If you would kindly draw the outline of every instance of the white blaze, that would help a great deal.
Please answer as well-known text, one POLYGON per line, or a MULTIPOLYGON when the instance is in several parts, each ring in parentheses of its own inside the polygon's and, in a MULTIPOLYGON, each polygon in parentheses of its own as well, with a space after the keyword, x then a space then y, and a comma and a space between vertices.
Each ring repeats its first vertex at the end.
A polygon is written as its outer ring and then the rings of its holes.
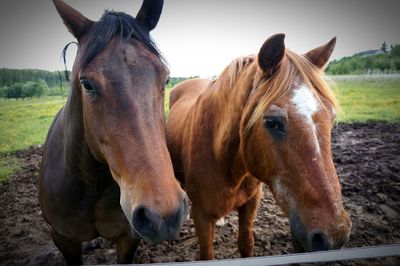
POLYGON ((297 111, 304 119, 310 128, 313 136, 316 150, 317 153, 320 153, 320 147, 317 136, 317 131, 315 123, 312 118, 313 114, 317 112, 319 107, 319 103, 312 91, 306 85, 302 84, 299 88, 294 91, 294 95, 292 99, 292 102, 297 111))

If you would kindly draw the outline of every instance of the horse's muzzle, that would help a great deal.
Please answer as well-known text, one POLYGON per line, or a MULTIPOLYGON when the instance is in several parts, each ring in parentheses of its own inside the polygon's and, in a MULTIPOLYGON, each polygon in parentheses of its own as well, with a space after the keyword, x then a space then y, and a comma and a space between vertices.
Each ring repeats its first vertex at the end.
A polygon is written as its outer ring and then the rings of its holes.
POLYGON ((349 230, 344 230, 344 227, 335 228, 337 232, 335 237, 330 236, 326 231, 319 228, 316 228, 310 231, 308 231, 301 221, 298 215, 292 214, 290 217, 290 226, 292 235, 292 239, 293 245, 295 252, 303 252, 305 251, 310 252, 328 250, 335 249, 339 249, 343 247, 346 243, 349 237, 349 231, 351 226, 350 220, 348 220, 349 224, 349 230), (332 240, 335 239, 335 241, 332 240))
POLYGON ((186 218, 188 213, 189 208, 188 199, 185 194, 184 200, 179 204, 179 206, 173 214, 168 217, 163 217, 157 212, 150 209, 143 205, 138 207, 133 211, 132 218, 132 223, 134 231, 141 237, 153 243, 158 243, 165 240, 169 240, 174 239, 177 237, 179 230, 186 218))

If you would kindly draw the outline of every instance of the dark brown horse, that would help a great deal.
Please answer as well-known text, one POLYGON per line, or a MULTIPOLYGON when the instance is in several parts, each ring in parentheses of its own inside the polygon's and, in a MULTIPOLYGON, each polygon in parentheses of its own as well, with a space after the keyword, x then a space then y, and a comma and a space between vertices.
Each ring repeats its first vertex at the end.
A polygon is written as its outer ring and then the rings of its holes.
POLYGON ((241 256, 251 256, 253 248, 253 221, 259 201, 262 196, 261 181, 268 185, 277 203, 289 218, 295 251, 312 251, 339 248, 345 244, 350 234, 351 223, 348 215, 343 208, 341 189, 331 155, 331 130, 335 114, 336 102, 331 90, 324 81, 321 70, 328 60, 335 45, 335 39, 326 44, 309 52, 304 56, 285 49, 283 33, 271 37, 263 44, 258 55, 235 59, 215 81, 196 79, 182 82, 173 89, 170 98, 170 112, 167 124, 167 141, 177 178, 181 180, 192 202, 192 214, 200 246, 200 259, 212 259, 214 227, 217 220, 236 208, 239 215, 239 228, 238 243, 241 256))
POLYGON ((187 213, 187 197, 174 176, 171 159, 166 145, 164 113, 164 88, 170 72, 162 62, 161 57, 149 34, 158 22, 163 4, 163 0, 145 0, 135 19, 124 13, 106 11, 99 22, 91 21, 62 1, 54 0, 56 8, 68 29, 78 39, 79 47, 72 73, 71 92, 65 106, 57 115, 48 133, 40 172, 39 191, 39 200, 44 218, 50 225, 52 239, 69 264, 81 264, 81 242, 90 240, 100 236, 115 242, 117 247, 117 259, 119 263, 131 263, 140 237, 155 242, 173 238, 177 233, 187 213))

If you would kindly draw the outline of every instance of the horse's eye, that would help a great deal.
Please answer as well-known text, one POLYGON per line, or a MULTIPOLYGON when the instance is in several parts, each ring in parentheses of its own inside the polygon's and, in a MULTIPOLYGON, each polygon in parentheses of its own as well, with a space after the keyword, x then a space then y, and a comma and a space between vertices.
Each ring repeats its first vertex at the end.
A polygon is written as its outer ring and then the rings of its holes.
POLYGON ((278 123, 276 119, 265 119, 264 122, 265 127, 271 129, 273 129, 277 127, 278 125, 278 123))
POLYGON ((96 92, 95 88, 91 83, 90 81, 84 78, 81 78, 80 81, 81 84, 88 93, 94 93, 96 92))
POLYGON ((169 76, 165 83, 163 89, 165 89, 165 87, 169 84, 170 80, 169 76))
POLYGON ((286 127, 285 123, 284 118, 280 117, 264 117, 263 121, 264 125, 264 126, 270 133, 271 134, 278 139, 282 139, 285 136, 286 132, 286 127))

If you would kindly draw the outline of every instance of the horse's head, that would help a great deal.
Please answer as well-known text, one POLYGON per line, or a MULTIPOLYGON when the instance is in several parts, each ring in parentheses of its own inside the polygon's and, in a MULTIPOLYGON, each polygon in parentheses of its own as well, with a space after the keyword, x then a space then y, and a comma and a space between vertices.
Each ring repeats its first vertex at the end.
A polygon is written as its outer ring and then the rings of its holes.
POLYGON ((327 44, 310 51, 303 56, 285 49, 283 33, 271 37, 263 45, 257 57, 256 81, 241 121, 241 152, 249 172, 268 184, 278 204, 289 217, 295 251, 313 251, 340 248, 347 242, 350 233, 351 223, 348 215, 343 207, 341 188, 331 154, 331 132, 335 115, 336 102, 331 90, 323 79, 322 69, 328 60, 335 45, 335 38, 327 44))
POLYGON ((187 197, 174 177, 171 159, 166 145, 164 113, 164 88, 168 79, 169 71, 162 61, 159 53, 148 33, 157 25, 163 5, 163 0, 145 0, 135 19, 124 13, 106 11, 100 21, 95 22, 88 19, 62 1, 54 0, 55 5, 69 31, 77 38, 79 45, 77 57, 74 64, 71 83, 73 90, 80 102, 76 108, 80 110, 84 127, 84 137, 94 158, 101 163, 107 164, 113 177, 118 184, 121 192, 120 201, 121 207, 134 230, 141 236, 154 242, 173 237, 177 232, 185 218, 188 207, 187 197))

